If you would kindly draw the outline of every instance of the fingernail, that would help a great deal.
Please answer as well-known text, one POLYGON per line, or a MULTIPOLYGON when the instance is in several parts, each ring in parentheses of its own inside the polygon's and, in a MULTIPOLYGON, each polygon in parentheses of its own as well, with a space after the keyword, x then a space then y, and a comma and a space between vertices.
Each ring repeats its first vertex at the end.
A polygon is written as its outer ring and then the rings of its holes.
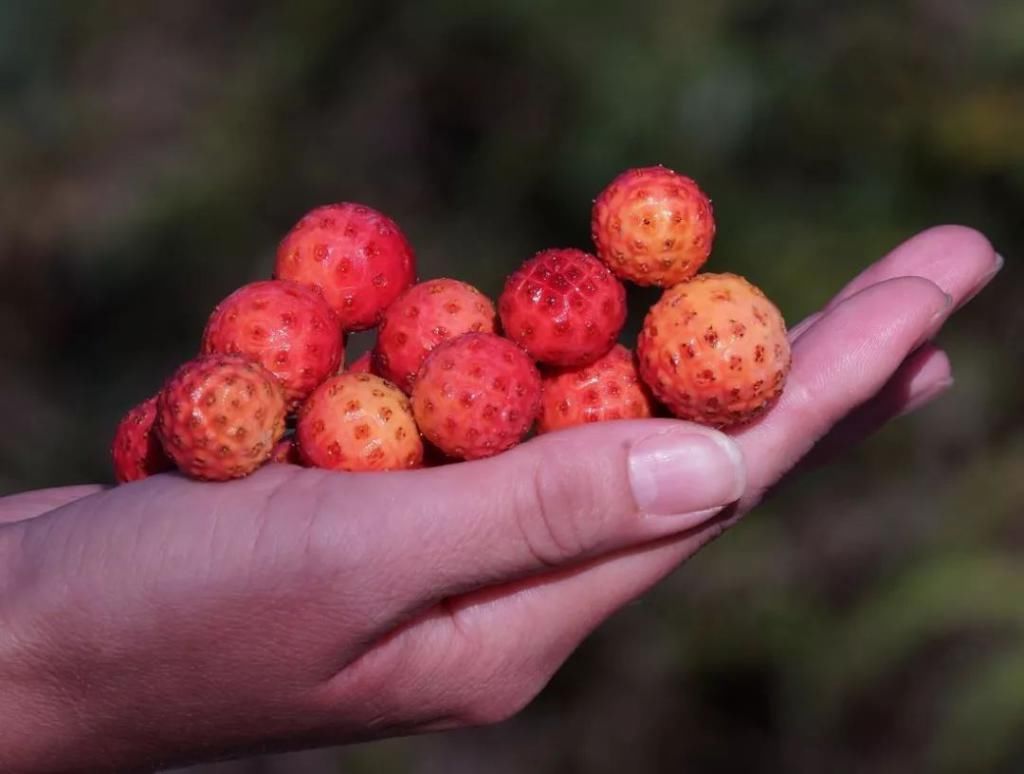
POLYGON ((944 392, 952 386, 954 381, 951 377, 940 381, 926 384, 919 387, 913 386, 908 396, 906 404, 900 412, 901 416, 916 411, 944 392))
POLYGON ((1005 261, 1001 254, 996 253, 994 265, 965 296, 959 305, 962 307, 975 298, 991 281, 1003 268, 1005 261))
POLYGON ((745 487, 745 469, 741 452, 735 442, 723 434, 695 432, 690 428, 662 432, 640 440, 631 447, 628 460, 630 481, 636 504, 642 512, 659 515, 690 514, 707 511, 706 517, 710 517, 717 510, 739 499, 745 487))

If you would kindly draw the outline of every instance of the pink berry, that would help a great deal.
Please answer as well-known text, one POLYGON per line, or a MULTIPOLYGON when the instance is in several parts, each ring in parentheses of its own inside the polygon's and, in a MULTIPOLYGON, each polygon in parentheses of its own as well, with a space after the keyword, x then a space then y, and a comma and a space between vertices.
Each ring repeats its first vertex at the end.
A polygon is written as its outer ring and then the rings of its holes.
POLYGON ((408 398, 391 383, 375 375, 364 373, 346 373, 331 378, 319 387, 302 407, 296 430, 296 437, 302 458, 311 465, 332 470, 359 471, 383 471, 421 467, 423 456, 423 446, 411 412, 408 398))
POLYGON ((285 431, 286 404, 282 387, 273 375, 256 362, 239 356, 212 355, 192 360, 183 365, 165 385, 158 398, 156 428, 164 449, 181 471, 192 477, 207 480, 226 480, 247 475, 265 463, 285 431))
POLYGON ((344 340, 337 317, 320 293, 307 286, 285 280, 271 280, 251 283, 240 288, 223 300, 212 313, 203 335, 202 354, 238 354, 256 360, 281 381, 289 407, 296 408, 326 378, 336 372, 344 358, 344 340))
POLYGON ((496 324, 496 315, 493 303, 478 290, 470 285, 453 279, 434 279, 413 286, 404 292, 386 311, 381 322, 374 354, 374 370, 410 394, 418 371, 431 350, 442 342, 468 332, 494 333, 496 324))
POLYGON ((415 281, 415 260, 412 248, 394 221, 377 211, 361 204, 341 203, 319 207, 306 214, 283 239, 277 251, 275 278, 298 281, 319 288, 339 317, 343 331, 366 330, 376 325, 384 311, 404 289, 415 281))
POLYGON ((566 367, 586 365, 606 354, 614 344, 626 320, 625 290, 608 268, 593 256, 576 249, 548 249, 537 254, 509 277, 499 301, 500 318, 506 335, 526 350, 535 360, 549 365, 566 367))
POLYGON ((142 479, 152 475, 172 469, 174 465, 165 453, 154 430, 154 424, 156 417, 156 397, 152 397, 130 410, 118 425, 113 442, 111 451, 113 459, 115 476, 118 482, 125 483, 142 479))
POLYGON ((543 433, 590 422, 645 418, 652 416, 654 409, 653 401, 647 388, 641 381, 631 352, 621 345, 617 345, 604 356, 590 365, 572 369, 560 369, 544 375, 542 407, 538 423, 538 432, 543 433))
POLYGON ((438 345, 425 360, 418 375, 412 394, 413 411, 418 425, 428 440, 447 456, 463 459, 475 459, 490 456, 506 450, 520 442, 532 426, 539 410, 541 391, 540 376, 536 367, 524 351, 508 340, 490 333, 468 333, 438 345))
POLYGON ((592 213, 592 234, 598 255, 621 278, 642 285, 672 286, 692 277, 709 258, 715 233, 715 220, 710 200, 693 180, 660 166, 628 170, 617 177, 597 198, 592 213))
POLYGON ((666 290, 647 315, 637 345, 640 375, 655 394, 677 417, 717 427, 743 424, 765 411, 782 393, 791 364, 791 351, 782 314, 762 291, 738 275, 705 273, 666 290))

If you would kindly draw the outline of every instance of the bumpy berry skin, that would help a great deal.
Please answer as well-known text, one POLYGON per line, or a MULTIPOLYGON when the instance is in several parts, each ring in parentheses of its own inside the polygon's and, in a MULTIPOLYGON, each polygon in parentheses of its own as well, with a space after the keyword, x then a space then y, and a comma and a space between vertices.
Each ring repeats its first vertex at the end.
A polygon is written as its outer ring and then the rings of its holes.
POLYGON ((172 376, 158 396, 156 429, 165 450, 182 472, 192 477, 205 480, 226 480, 247 475, 266 462, 285 430, 286 404, 283 389, 275 377, 256 362, 240 356, 210 355, 187 362, 172 376))
POLYGON ((202 340, 201 353, 242 355, 257 361, 280 380, 289 408, 297 408, 320 383, 337 371, 344 359, 344 340, 338 318, 319 292, 308 286, 284 280, 270 280, 251 283, 236 290, 218 305, 209 319, 202 340))
POLYGON ((415 260, 413 251, 404 235, 390 218, 366 206, 352 203, 339 203, 316 208, 305 215, 284 238, 278 247, 275 278, 292 280, 318 287, 339 317, 344 331, 366 330, 376 325, 384 311, 404 289, 415 281, 415 260))
POLYGON ((606 354, 614 344, 626 318, 625 288, 595 256, 576 249, 550 249, 539 252, 509 277, 499 301, 499 313, 505 334, 522 347, 536 360, 549 365, 567 367, 585 365, 606 354))
POLYGON ((790 365, 790 349, 784 321, 778 310, 760 290, 741 277, 731 274, 700 274, 689 281, 668 289, 648 313, 638 341, 638 357, 641 376, 656 396, 678 417, 717 427, 725 427, 746 422, 759 415, 781 394, 790 365))
POLYGON ((541 411, 538 421, 538 433, 545 433, 585 423, 625 419, 636 419, 651 417, 655 408, 647 387, 642 383, 631 352, 621 345, 617 345, 604 356, 590 365, 572 369, 558 369, 543 375, 543 394, 541 411))
POLYGON ((528 433, 539 411, 541 392, 540 373, 525 352, 509 340, 487 333, 468 333, 438 345, 424 361, 413 389, 412 402, 415 418, 422 432, 441 452, 450 457, 469 460, 491 456, 511 448, 528 433))
POLYGON ((598 255, 620 277, 640 285, 673 286, 694 276, 710 255, 716 228, 711 201, 693 180, 660 166, 628 170, 617 177, 596 199, 592 215, 592 234, 598 255))
POLYGON ((408 399, 396 386, 377 376, 365 373, 345 373, 329 379, 316 390, 301 410, 296 430, 296 436, 301 456, 308 464, 325 469, 352 471, 385 471, 420 467, 423 459, 423 444, 413 418, 408 399))
POLYGON ((378 331, 378 337, 373 356, 373 371, 396 384, 407 393, 411 393, 419 369, 430 351, 443 341, 470 332, 494 333, 496 325, 496 313, 493 303, 477 289, 459 280, 441 278, 427 281, 407 289, 385 312, 378 331))
POLYGON ((344 371, 350 373, 373 373, 372 364, 372 353, 369 351, 364 353, 345 368, 344 371))
POLYGON ((274 446, 268 462, 282 464, 289 464, 299 466, 304 465, 297 446, 293 438, 287 438, 280 441, 274 446))
POLYGON ((156 397, 152 397, 131 409, 120 422, 115 433, 111 450, 116 480, 122 484, 143 479, 149 476, 172 469, 174 465, 165 453, 154 431, 154 424, 156 417, 156 397))

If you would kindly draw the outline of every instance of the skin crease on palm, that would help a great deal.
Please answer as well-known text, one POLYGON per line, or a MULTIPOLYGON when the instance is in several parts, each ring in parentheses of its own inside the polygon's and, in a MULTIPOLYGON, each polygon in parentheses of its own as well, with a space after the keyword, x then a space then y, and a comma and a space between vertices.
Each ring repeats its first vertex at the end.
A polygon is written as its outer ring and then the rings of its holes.
POLYGON ((793 369, 783 398, 763 419, 732 434, 745 465, 745 484, 736 502, 716 513, 682 518, 641 513, 630 490, 626 459, 631 446, 654 435, 708 432, 674 420, 625 421, 589 426, 538 438, 494 459, 393 474, 343 474, 273 465, 237 483, 209 485, 166 474, 114 489, 85 486, 24 493, 0 500, 0 764, 0 771, 122 771, 255 750, 285 749, 496 722, 524 708, 587 634, 618 609, 648 589, 757 504, 769 490, 806 462, 846 450, 886 422, 938 395, 952 380, 948 357, 929 342, 949 316, 993 278, 1001 262, 983 235, 948 225, 915 236, 857 277, 821 311, 793 329, 793 369))

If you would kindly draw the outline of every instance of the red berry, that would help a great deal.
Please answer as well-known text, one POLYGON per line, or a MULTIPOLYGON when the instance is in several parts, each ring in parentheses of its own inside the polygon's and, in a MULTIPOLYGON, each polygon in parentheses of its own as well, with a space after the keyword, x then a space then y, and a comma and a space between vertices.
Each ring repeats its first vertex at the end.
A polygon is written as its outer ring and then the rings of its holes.
POLYGON ((422 432, 443 454, 461 459, 474 459, 490 456, 511 448, 528 433, 538 413, 541 393, 540 375, 530 358, 512 342, 490 333, 468 333, 438 345, 424 361, 413 389, 412 402, 415 418, 422 432))
POLYGON ((156 413, 156 397, 152 397, 131 409, 119 423, 114 438, 111 451, 113 459, 115 476, 120 483, 135 481, 173 468, 173 464, 164 451, 153 429, 156 413))
POLYGON ((778 310, 761 291, 741 277, 731 274, 699 274, 691 280, 668 289, 647 315, 638 343, 640 375, 660 400, 678 417, 718 427, 740 424, 759 415, 781 394, 790 365, 790 349, 784 321, 778 310))
POLYGON ((391 383, 375 375, 364 373, 347 373, 333 377, 320 386, 302 407, 296 430, 296 436, 303 459, 310 464, 322 468, 351 471, 380 471, 420 467, 423 457, 423 445, 413 418, 408 398, 391 383))
POLYGON ((238 289, 219 304, 210 317, 203 336, 202 354, 238 354, 254 359, 276 376, 281 383, 289 406, 294 409, 326 378, 336 372, 344 357, 344 342, 338 318, 319 292, 307 286, 284 280, 253 282, 238 289))
POLYGON ((619 176, 598 196, 593 209, 592 234, 598 255, 620 277, 638 284, 669 287, 692 277, 709 258, 715 233, 715 223, 711 202, 693 180, 660 166, 627 170, 619 176))
POLYGON ((548 249, 537 254, 509 277, 499 301, 499 310, 505 334, 522 347, 537 361, 556 366, 580 366, 594 361, 608 352, 623 327, 626 317, 625 290, 609 269, 594 257, 577 249, 548 249))
POLYGON ((494 333, 496 323, 496 315, 493 303, 478 290, 470 285, 453 279, 434 279, 415 285, 404 292, 386 311, 381 322, 374 354, 374 371, 393 382, 409 394, 412 389, 418 370, 431 350, 442 342, 468 332, 494 333))
POLYGON ((376 325, 384 311, 404 289, 415 281, 415 260, 412 248, 394 221, 377 211, 360 204, 341 203, 319 207, 306 214, 283 239, 277 251, 275 278, 295 280, 319 288, 328 302, 339 316, 343 331, 366 330, 376 325))
POLYGON ((652 399, 646 387, 641 381, 631 352, 621 345, 617 345, 604 356, 590 365, 573 369, 562 369, 544 375, 542 406, 538 424, 538 432, 543 433, 585 423, 624 419, 646 418, 652 416, 654 408, 652 399))
POLYGON ((208 480, 226 480, 247 475, 266 462, 285 430, 286 404, 282 387, 273 375, 257 363, 240 356, 212 355, 192 360, 183 365, 167 383, 158 397, 156 429, 164 448, 180 470, 191 477, 208 480))
POLYGON ((345 368, 344 371, 350 373, 373 373, 372 366, 372 357, 370 351, 364 353, 345 368))

